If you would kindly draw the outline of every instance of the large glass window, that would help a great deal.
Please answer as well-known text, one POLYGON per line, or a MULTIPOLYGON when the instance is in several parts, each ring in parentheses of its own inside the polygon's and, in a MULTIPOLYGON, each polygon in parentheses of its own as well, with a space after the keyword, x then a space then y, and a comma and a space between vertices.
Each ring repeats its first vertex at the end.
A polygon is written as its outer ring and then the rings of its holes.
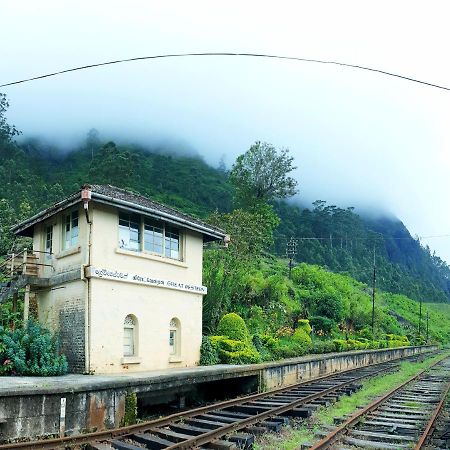
POLYGON ((78 211, 72 211, 72 212, 64 216, 63 231, 63 249, 67 249, 75 246, 78 244, 79 232, 79 224, 78 211))
POLYGON ((140 217, 134 214, 120 213, 119 216, 119 247, 122 248, 135 251, 140 251, 140 217))
POLYGON ((160 254, 163 254, 163 246, 164 232, 164 228, 162 223, 155 222, 145 219, 144 224, 144 250, 160 254))
POLYGON ((143 251, 167 257, 173 259, 182 260, 180 231, 176 228, 168 226, 163 223, 153 219, 147 218, 143 218, 138 215, 120 212, 119 215, 119 247, 125 249, 136 251, 143 251))

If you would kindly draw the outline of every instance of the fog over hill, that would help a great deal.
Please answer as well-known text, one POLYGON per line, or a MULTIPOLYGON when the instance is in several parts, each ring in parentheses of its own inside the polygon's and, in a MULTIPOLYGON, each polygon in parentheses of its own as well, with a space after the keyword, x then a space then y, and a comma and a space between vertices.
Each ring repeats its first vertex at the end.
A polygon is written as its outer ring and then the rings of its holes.
MULTIPOLYGON (((91 127, 97 128, 104 139, 137 142, 144 146, 169 148, 184 152, 198 152, 210 165, 217 166, 222 156, 227 167, 256 140, 268 141, 276 146, 289 148, 295 157, 300 188, 299 200, 308 203, 319 198, 338 205, 353 205, 365 211, 382 211, 399 217, 414 235, 430 236, 450 234, 450 215, 447 210, 450 166, 449 93, 413 83, 352 69, 295 62, 244 58, 195 57, 139 62, 93 69, 3 89, 11 103, 8 119, 23 131, 24 138, 40 135, 66 151, 77 145, 91 127)), ((1 83, 70 67, 135 56, 190 51, 229 51, 269 53, 348 62, 400 73, 443 85, 450 84, 450 68, 444 57, 449 36, 447 1, 436 1, 432 9, 411 1, 383 2, 371 5, 355 1, 336 4, 320 1, 313 4, 281 2, 276 7, 259 2, 216 4, 206 2, 158 4, 137 1, 132 6, 121 2, 79 2, 69 5, 46 0, 38 4, 14 2, 3 5, 0 38, 3 43, 1 83)), ((425 242, 450 262, 450 238, 430 238, 425 242)))

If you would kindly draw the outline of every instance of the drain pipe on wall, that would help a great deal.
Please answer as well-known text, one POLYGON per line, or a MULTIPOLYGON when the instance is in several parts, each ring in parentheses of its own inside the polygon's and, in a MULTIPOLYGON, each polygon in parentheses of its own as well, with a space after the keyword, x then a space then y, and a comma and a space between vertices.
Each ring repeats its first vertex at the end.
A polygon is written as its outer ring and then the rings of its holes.
POLYGON ((87 240, 87 249, 85 253, 85 262, 82 268, 82 277, 86 284, 85 301, 85 372, 90 375, 91 372, 90 361, 91 339, 91 282, 90 278, 85 277, 86 268, 91 267, 92 227, 92 220, 89 216, 89 203, 91 199, 91 187, 88 185, 83 185, 81 192, 81 197, 83 201, 83 207, 88 227, 87 240))

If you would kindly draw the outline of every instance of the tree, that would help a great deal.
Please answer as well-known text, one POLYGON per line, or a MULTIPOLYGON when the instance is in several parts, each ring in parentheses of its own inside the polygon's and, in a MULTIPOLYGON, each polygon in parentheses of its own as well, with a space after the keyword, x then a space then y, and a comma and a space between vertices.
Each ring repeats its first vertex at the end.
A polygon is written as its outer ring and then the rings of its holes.
POLYGON ((230 180, 234 187, 236 194, 236 200, 244 206, 290 197, 297 193, 297 181, 288 175, 291 172, 297 168, 293 164, 293 157, 289 156, 289 150, 285 149, 277 150, 274 146, 268 143, 258 141, 244 154, 239 156, 232 168, 230 175, 230 180))
POLYGON ((9 106, 9 103, 5 94, 0 93, 0 140, 7 141, 5 142, 10 142, 14 136, 19 134, 19 131, 13 126, 8 124, 6 120, 5 114, 9 106))

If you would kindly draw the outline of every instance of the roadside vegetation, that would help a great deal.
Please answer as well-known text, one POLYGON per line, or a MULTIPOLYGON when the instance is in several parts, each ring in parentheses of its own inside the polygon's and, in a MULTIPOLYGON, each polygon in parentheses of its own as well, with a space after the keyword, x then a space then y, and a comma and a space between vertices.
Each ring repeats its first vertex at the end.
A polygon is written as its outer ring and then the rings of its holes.
MULTIPOLYGON (((363 388, 350 396, 344 396, 336 403, 328 407, 323 407, 315 414, 311 417, 301 422, 294 423, 283 428, 282 432, 278 434, 268 433, 258 438, 255 446, 255 450, 292 450, 300 448, 302 444, 316 442, 319 438, 315 437, 316 433, 328 426, 333 425, 334 420, 342 419, 356 411, 357 409, 368 405, 375 399, 388 392, 401 384, 411 377, 423 370, 431 366, 434 362, 443 357, 443 353, 437 356, 430 357, 421 362, 401 362, 399 371, 374 377, 363 382, 363 388)), ((449 350, 446 354, 450 355, 449 350)))

